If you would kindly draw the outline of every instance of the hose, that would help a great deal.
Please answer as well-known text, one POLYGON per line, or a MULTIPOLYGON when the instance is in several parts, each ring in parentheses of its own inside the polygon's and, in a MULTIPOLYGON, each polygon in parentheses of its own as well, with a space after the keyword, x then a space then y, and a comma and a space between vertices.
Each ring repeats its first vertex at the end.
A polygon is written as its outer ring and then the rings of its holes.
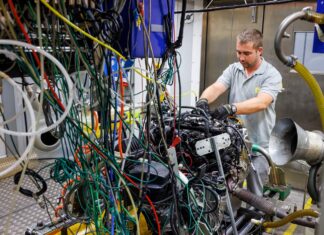
POLYGON ((313 76, 304 65, 303 65, 293 56, 288 56, 283 53, 281 46, 281 42, 282 38, 286 36, 285 31, 291 23, 299 19, 317 23, 322 24, 324 21, 324 14, 314 12, 308 8, 304 8, 302 11, 296 12, 286 17, 281 23, 275 36, 275 40, 274 45, 276 54, 279 59, 286 65, 292 68, 297 71, 300 76, 305 80, 311 91, 315 99, 316 105, 320 114, 320 117, 323 130, 324 128, 324 99, 321 88, 313 76))
MULTIPOLYGON (((266 214, 272 216, 276 216, 280 218, 284 218, 288 216, 285 210, 276 207, 274 203, 270 201, 269 201, 262 197, 254 194, 251 192, 247 190, 239 188, 237 188, 231 193, 235 196, 242 201, 243 201, 247 203, 257 209, 264 212, 266 214)), ((301 219, 303 218, 297 218, 298 216, 297 217, 293 217, 289 222, 303 226, 313 228, 315 228, 315 221, 313 220, 301 219)))
POLYGON ((264 228, 275 228, 283 226, 299 217, 307 216, 311 216, 316 218, 319 216, 318 212, 317 212, 312 209, 302 209, 304 210, 299 210, 288 215, 283 218, 283 219, 272 222, 265 222, 262 224, 264 228))
POLYGON ((320 86, 313 75, 312 75, 306 67, 297 60, 295 65, 294 65, 293 69, 295 69, 298 73, 305 81, 309 87, 310 88, 315 100, 317 108, 320 114, 320 117, 323 130, 324 128, 324 99, 322 91, 320 86))
POLYGON ((308 20, 307 21, 319 24, 324 24, 324 14, 319 13, 312 11, 307 11, 307 15, 304 18, 304 20, 308 20))
POLYGON ((311 167, 309 171, 309 175, 307 185, 307 190, 310 196, 315 203, 319 202, 320 195, 319 191, 317 187, 317 177, 318 171, 320 168, 322 164, 323 163, 319 163, 311 167))
POLYGON ((273 161, 272 161, 270 156, 266 149, 256 144, 253 144, 252 147, 252 151, 254 152, 258 152, 262 154, 266 159, 269 165, 272 169, 274 181, 274 184, 279 185, 279 178, 277 174, 276 167, 273 161))

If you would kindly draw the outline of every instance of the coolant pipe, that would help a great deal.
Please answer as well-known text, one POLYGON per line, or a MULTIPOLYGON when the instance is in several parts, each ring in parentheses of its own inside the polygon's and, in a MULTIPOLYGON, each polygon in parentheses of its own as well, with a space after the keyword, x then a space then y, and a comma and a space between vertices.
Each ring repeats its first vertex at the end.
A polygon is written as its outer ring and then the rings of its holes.
MULTIPOLYGON (((249 191, 244 189, 238 188, 231 193, 239 199, 245 202, 268 215, 275 216, 282 218, 287 217, 288 215, 285 210, 276 207, 274 203, 271 202, 260 196, 256 195, 249 191)), ((315 220, 310 220, 299 218, 291 220, 289 222, 303 226, 313 228, 315 228, 315 220)))
POLYGON ((281 46, 281 41, 283 37, 287 37, 285 31, 291 23, 299 19, 320 24, 324 24, 324 14, 317 13, 313 11, 308 8, 304 8, 303 10, 292 14, 285 18, 280 25, 276 34, 275 39, 275 43, 274 45, 276 54, 281 61, 286 65, 292 68, 297 71, 299 75, 303 78, 311 90, 315 100, 317 108, 320 114, 320 117, 323 130, 324 128, 324 101, 323 94, 321 88, 316 80, 313 75, 309 72, 307 68, 300 63, 295 56, 291 55, 291 56, 284 55, 281 46))
POLYGON ((273 170, 274 174, 273 173, 274 180, 276 185, 279 185, 279 180, 278 176, 276 172, 276 167, 272 160, 271 159, 271 158, 267 150, 260 146, 256 144, 253 144, 252 147, 252 151, 254 152, 258 152, 262 154, 266 159, 269 165, 273 170))

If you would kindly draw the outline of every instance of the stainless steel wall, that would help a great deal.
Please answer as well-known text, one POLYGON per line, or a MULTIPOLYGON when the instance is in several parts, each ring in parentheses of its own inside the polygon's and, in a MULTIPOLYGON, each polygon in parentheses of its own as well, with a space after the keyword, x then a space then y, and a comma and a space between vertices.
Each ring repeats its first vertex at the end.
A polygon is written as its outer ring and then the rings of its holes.
MULTIPOLYGON (((294 12, 298 11, 307 6, 312 6, 316 10, 316 3, 314 2, 301 2, 277 5, 263 6, 257 8, 256 22, 252 24, 252 8, 226 10, 211 12, 205 17, 204 29, 206 33, 203 47, 205 50, 204 58, 202 58, 202 72, 201 91, 214 82, 217 78, 227 66, 237 60, 235 51, 236 35, 245 28, 253 27, 262 31, 264 35, 264 55, 265 59, 276 67, 281 72, 283 79, 283 85, 285 89, 278 97, 276 105, 277 118, 290 117, 294 119, 299 125, 308 130, 321 129, 318 111, 317 111, 314 100, 310 91, 303 79, 298 74, 290 72, 290 68, 283 65, 276 56, 274 50, 274 37, 277 31, 278 26, 285 17, 294 12)), ((289 39, 283 40, 282 48, 284 49, 285 53, 289 55, 293 53, 293 37, 295 31, 313 31, 314 24, 302 21, 298 21, 288 28, 288 32, 293 36, 289 39)), ((214 107, 227 101, 227 96, 225 94, 211 106, 214 107)), ((324 75, 315 75, 323 90, 324 88, 324 75)))

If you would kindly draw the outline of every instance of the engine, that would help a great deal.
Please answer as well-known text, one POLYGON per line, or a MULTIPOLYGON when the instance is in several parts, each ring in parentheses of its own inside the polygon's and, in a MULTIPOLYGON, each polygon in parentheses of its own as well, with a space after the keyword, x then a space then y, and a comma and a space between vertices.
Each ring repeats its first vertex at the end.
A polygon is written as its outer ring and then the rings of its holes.
MULTIPOLYGON (((222 121, 212 119, 210 115, 195 109, 183 112, 175 118, 166 112, 163 116, 163 123, 159 124, 159 120, 154 115, 146 132, 150 137, 151 144, 149 149, 139 148, 133 152, 126 163, 126 173, 139 184, 143 183, 141 190, 133 186, 132 193, 138 197, 148 196, 155 205, 161 225, 163 234, 167 233, 174 234, 177 229, 186 234, 191 234, 199 230, 214 234, 228 227, 229 218, 223 215, 227 209, 225 204, 226 184, 229 186, 229 190, 241 186, 249 171, 250 165, 247 147, 245 142, 246 132, 239 121, 235 118, 222 121), (222 162, 217 162, 217 151, 222 162), (164 156, 159 161, 154 155, 164 156), (216 150, 213 146, 212 142, 216 144, 216 150), (219 169, 221 163, 223 172, 219 169)), ((148 225, 156 225, 149 203, 143 199, 140 208, 144 215, 148 225)), ((156 227, 149 228, 156 232, 156 227)))

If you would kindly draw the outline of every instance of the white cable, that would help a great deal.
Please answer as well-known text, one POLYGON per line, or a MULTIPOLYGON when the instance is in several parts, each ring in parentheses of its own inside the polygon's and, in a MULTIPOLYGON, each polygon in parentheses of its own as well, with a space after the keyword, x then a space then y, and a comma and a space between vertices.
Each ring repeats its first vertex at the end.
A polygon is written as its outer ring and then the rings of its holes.
POLYGON ((56 122, 49 126, 38 130, 33 130, 30 132, 20 132, 12 131, 5 129, 0 126, 0 132, 11 135, 18 136, 33 136, 37 134, 41 134, 49 131, 55 128, 61 123, 62 123, 67 116, 72 106, 73 102, 73 98, 74 86, 72 81, 70 78, 68 73, 60 62, 53 56, 44 50, 33 45, 26 43, 14 40, 0 40, 0 45, 12 45, 29 48, 30 49, 38 52, 46 57, 55 64, 62 73, 66 80, 66 82, 68 86, 68 90, 69 98, 66 106, 64 111, 61 116, 56 122))
MULTIPOLYGON (((130 107, 131 111, 130 116, 131 129, 130 136, 128 142, 125 153, 125 157, 122 161, 121 170, 122 173, 124 171, 125 163, 126 163, 126 159, 128 155, 128 153, 131 147, 131 144, 134 133, 135 125, 135 123, 133 123, 132 125, 131 120, 133 116, 135 121, 135 108, 134 103, 132 103, 132 107, 130 107)), ((132 88, 130 88, 131 98, 132 101, 134 101, 134 94, 132 88)), ((129 82, 127 78, 126 77, 127 82, 129 82)))
MULTIPOLYGON (((36 133, 36 119, 31 103, 28 98, 26 94, 22 90, 9 76, 4 73, 0 71, 0 76, 4 79, 16 89, 21 93, 22 97, 25 101, 25 104, 29 112, 30 116, 31 129, 33 133, 36 133)), ((22 153, 20 158, 13 164, 12 165, 1 172, 0 173, 0 177, 1 177, 7 174, 16 168, 20 163, 26 159, 34 144, 36 134, 33 134, 29 140, 29 142, 24 152, 22 153)))

